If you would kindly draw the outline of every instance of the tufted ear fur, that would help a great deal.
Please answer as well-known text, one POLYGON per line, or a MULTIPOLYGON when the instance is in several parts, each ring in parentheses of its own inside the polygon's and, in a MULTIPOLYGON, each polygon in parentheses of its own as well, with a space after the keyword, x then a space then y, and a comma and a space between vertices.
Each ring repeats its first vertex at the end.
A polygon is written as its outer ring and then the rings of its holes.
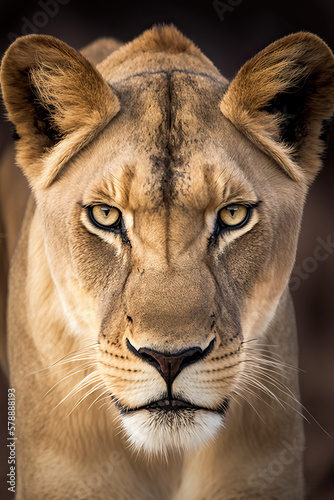
POLYGON ((15 126, 18 138, 17 145, 17 161, 33 186, 46 187, 51 184, 64 164, 76 153, 97 135, 119 111, 119 102, 101 75, 90 62, 79 53, 64 43, 50 36, 38 35, 29 35, 17 39, 6 52, 1 65, 1 82, 3 98, 7 109, 9 118, 15 126))
POLYGON ((321 166, 321 154, 323 150, 322 137, 324 122, 331 117, 334 106, 334 57, 328 46, 318 36, 305 32, 301 32, 284 37, 270 45, 249 61, 240 69, 221 102, 221 111, 233 124, 257 146, 276 161, 293 180, 305 180, 310 184, 321 166))

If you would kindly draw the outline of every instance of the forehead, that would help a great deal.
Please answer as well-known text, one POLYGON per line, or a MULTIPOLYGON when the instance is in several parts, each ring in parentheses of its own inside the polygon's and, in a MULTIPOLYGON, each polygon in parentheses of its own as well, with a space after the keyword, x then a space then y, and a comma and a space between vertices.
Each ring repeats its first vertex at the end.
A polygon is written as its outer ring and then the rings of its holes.
POLYGON ((122 205, 125 203, 134 209, 142 208, 157 209, 165 204, 178 204, 184 207, 191 206, 199 209, 206 208, 210 201, 217 202, 216 197, 250 194, 251 189, 238 165, 235 149, 232 144, 233 128, 223 116, 219 108, 219 104, 227 87, 227 82, 206 74, 176 69, 145 72, 126 78, 118 82, 113 82, 112 88, 121 103, 121 110, 97 141, 92 148, 93 162, 96 167, 94 181, 90 187, 88 197, 100 195, 105 199, 107 195, 122 205))

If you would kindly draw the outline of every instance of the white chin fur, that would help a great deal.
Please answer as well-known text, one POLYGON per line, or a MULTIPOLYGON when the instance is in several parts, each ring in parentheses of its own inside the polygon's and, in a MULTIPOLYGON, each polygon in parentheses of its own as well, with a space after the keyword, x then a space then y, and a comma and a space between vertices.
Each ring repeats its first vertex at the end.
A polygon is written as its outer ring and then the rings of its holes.
POLYGON ((217 413, 201 410, 194 411, 184 410, 181 412, 171 412, 140 410, 133 413, 121 416, 121 421, 126 434, 130 443, 131 447, 137 451, 144 451, 151 454, 166 454, 167 451, 179 450, 180 451, 188 451, 197 448, 213 438, 223 425, 223 417, 217 413))

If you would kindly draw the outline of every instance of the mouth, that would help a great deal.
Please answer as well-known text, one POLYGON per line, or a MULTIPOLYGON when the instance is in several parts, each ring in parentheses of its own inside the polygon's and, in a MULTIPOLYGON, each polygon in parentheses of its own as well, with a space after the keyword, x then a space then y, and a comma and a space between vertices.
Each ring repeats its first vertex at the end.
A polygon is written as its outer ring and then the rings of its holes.
POLYGON ((152 412, 157 412, 157 411, 166 413, 173 412, 187 412, 204 411, 217 413, 223 417, 228 410, 229 406, 229 399, 225 398, 221 404, 216 408, 212 408, 197 406, 190 403, 186 401, 178 399, 163 399, 155 401, 143 406, 132 408, 126 407, 119 402, 120 401, 115 401, 116 406, 120 412, 124 415, 131 414, 138 411, 145 410, 152 412))

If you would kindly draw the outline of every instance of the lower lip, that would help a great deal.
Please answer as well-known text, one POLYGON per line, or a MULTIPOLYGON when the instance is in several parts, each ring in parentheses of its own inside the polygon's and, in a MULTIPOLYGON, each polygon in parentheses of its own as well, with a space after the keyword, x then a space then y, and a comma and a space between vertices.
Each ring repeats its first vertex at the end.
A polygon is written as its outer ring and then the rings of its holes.
POLYGON ((130 414, 138 411, 145 410, 152 412, 164 411, 165 413, 170 412, 177 412, 181 413, 183 411, 207 411, 220 414, 220 415, 224 416, 229 406, 229 400, 226 398, 218 409, 213 409, 200 407, 189 405, 190 406, 174 403, 176 404, 168 404, 168 400, 166 400, 166 404, 153 403, 152 405, 144 406, 134 409, 127 409, 119 403, 117 405, 118 409, 124 414, 130 414))
POLYGON ((166 411, 164 412, 173 411, 178 411, 183 410, 192 411, 202 409, 194 406, 189 405, 168 404, 170 403, 162 404, 157 403, 143 408, 148 410, 149 411, 166 411))

